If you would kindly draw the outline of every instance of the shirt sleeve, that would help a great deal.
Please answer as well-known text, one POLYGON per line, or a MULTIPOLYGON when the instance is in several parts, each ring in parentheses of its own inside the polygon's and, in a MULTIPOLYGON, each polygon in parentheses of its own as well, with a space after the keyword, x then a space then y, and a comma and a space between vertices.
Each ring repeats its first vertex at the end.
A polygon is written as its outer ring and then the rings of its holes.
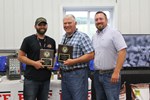
POLYGON ((22 43, 20 49, 21 50, 25 52, 26 54, 28 50, 28 42, 27 38, 25 38, 22 43))
POLYGON ((114 44, 116 49, 118 50, 116 51, 120 51, 122 49, 127 48, 126 42, 125 41, 122 35, 119 31, 114 31, 113 35, 114 33, 113 37, 114 35, 113 40, 114 44))

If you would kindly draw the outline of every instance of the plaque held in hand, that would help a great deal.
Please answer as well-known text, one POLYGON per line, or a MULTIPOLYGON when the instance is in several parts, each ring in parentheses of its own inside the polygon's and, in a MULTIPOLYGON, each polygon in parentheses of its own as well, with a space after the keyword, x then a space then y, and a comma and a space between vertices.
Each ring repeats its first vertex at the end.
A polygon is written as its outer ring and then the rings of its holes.
POLYGON ((73 46, 63 45, 58 45, 58 61, 61 62, 62 62, 68 59, 72 58, 73 46))
POLYGON ((44 61, 42 64, 44 67, 48 67, 53 66, 54 60, 54 50, 48 49, 40 49, 40 59, 44 61))

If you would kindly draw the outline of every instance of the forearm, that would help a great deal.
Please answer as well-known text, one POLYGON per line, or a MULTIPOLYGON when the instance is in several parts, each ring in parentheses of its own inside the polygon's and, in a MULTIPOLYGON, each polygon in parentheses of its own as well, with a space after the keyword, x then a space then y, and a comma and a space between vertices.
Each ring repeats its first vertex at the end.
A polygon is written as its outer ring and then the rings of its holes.
POLYGON ((18 56, 18 60, 21 62, 25 63, 25 64, 34 66, 35 61, 34 61, 30 59, 25 56, 18 56))
POLYGON ((86 54, 78 58, 74 59, 74 62, 77 63, 82 63, 90 61, 92 59, 94 59, 94 52, 92 52, 87 54, 86 54))
POLYGON ((123 49, 119 51, 117 60, 115 70, 114 69, 115 72, 120 73, 120 69, 121 70, 126 57, 126 49, 123 49))

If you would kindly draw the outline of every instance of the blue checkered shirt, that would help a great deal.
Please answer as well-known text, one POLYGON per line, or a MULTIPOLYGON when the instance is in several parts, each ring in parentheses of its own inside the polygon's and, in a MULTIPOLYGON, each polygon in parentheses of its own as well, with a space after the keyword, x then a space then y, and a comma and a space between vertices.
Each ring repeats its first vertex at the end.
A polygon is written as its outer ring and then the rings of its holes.
MULTIPOLYGON (((73 49, 72 58, 77 58, 85 54, 87 54, 94 51, 93 46, 92 48, 92 43, 90 39, 87 34, 77 31, 76 31, 71 38, 67 38, 65 33, 65 36, 64 34, 61 42, 61 44, 65 44, 64 43, 64 40, 66 42, 67 40, 67 43, 65 43, 67 45, 73 46, 73 49)), ((71 70, 77 68, 84 68, 88 66, 88 63, 78 63, 74 65, 70 66, 67 66, 62 63, 60 63, 60 66, 62 70, 71 70)))

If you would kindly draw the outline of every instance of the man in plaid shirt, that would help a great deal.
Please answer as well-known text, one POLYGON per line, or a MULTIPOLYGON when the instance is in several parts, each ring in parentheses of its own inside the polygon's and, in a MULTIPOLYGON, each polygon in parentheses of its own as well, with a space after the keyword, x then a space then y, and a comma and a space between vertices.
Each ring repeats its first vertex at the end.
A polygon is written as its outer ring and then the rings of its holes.
POLYGON ((63 20, 63 23, 64 29, 66 33, 63 37, 61 43, 61 44, 71 46, 73 46, 72 59, 68 59, 59 64, 62 72, 62 100, 87 100, 88 94, 88 62, 92 59, 94 58, 94 50, 92 46, 92 43, 89 37, 85 33, 77 31, 76 25, 77 23, 74 16, 72 15, 66 15, 63 20))

